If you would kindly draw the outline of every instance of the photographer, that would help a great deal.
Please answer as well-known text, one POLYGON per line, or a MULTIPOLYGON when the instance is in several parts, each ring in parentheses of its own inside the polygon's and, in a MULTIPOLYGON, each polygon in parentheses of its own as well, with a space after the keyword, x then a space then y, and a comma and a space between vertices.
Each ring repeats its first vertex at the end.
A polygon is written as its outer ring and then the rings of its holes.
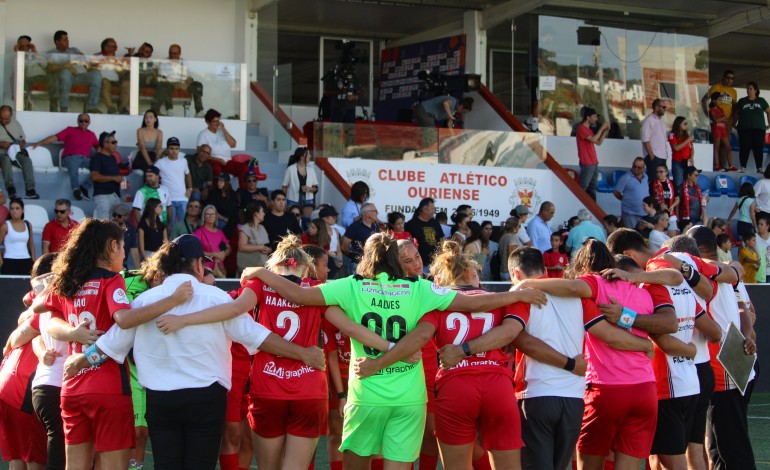
POLYGON ((436 126, 451 128, 455 127, 456 113, 471 112, 474 99, 467 96, 460 101, 452 96, 437 96, 422 102, 416 107, 415 113, 416 121, 420 127, 438 127, 436 126))

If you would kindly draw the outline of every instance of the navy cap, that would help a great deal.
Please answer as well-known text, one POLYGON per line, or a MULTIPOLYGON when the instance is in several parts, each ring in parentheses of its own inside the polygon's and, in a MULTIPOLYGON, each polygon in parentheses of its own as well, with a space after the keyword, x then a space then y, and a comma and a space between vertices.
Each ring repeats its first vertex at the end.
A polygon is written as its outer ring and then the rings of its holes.
POLYGON ((174 146, 180 146, 180 142, 178 138, 174 137, 170 137, 167 141, 167 147, 174 146))
POLYGON ((184 234, 171 241, 178 246, 182 254, 182 258, 189 259, 202 258, 208 262, 214 262, 210 257, 205 256, 203 247, 200 239, 190 234, 184 234))
POLYGON ((161 174, 160 173, 160 171, 158 167, 153 165, 146 167, 145 173, 153 173, 157 175, 161 174))
POLYGON ((230 180, 230 175, 226 173, 221 173, 214 178, 216 178, 220 179, 226 182, 229 182, 230 180))
POLYGON ((116 131, 107 132, 105 131, 100 134, 99 140, 99 144, 100 146, 104 146, 105 140, 110 137, 115 135, 116 131))

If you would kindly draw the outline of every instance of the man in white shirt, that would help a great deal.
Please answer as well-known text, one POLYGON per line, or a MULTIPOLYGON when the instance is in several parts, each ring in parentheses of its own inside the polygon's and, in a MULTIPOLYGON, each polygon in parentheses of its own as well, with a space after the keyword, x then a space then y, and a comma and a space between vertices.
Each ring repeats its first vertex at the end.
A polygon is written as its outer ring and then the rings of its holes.
POLYGON ((168 218, 168 226, 172 227, 184 218, 186 211, 187 202, 192 192, 192 180, 188 164, 186 159, 180 157, 180 141, 175 137, 170 137, 167 141, 167 157, 158 159, 154 165, 160 170, 160 185, 168 191, 171 203, 171 213, 168 218))
POLYGON ((666 124, 663 120, 667 107, 666 101, 662 99, 655 99, 652 104, 653 112, 642 121, 641 130, 641 138, 642 142, 644 159, 647 169, 648 181, 654 181, 656 176, 655 171, 659 164, 667 164, 667 160, 669 156, 669 146, 667 140, 668 129, 666 124))
POLYGON ((202 99, 203 89, 203 85, 199 82, 193 80, 188 71, 188 69, 181 57, 181 47, 177 44, 172 44, 169 48, 167 60, 161 62, 158 68, 158 73, 155 97, 153 101, 153 108, 160 113, 161 105, 165 105, 166 115, 170 114, 173 107, 173 100, 172 96, 175 89, 185 90, 189 92, 193 99, 196 116, 203 111, 202 99))

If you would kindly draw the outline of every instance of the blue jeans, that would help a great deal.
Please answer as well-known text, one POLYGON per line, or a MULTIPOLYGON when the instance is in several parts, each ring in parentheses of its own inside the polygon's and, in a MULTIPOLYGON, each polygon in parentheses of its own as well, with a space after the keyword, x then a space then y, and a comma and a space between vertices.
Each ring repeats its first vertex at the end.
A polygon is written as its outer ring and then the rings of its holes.
POLYGON ((173 228, 176 224, 184 219, 186 212, 186 207, 188 202, 186 200, 182 201, 171 201, 171 205, 173 209, 173 220, 169 221, 169 225, 168 226, 173 228))
POLYGON ((98 108, 99 104, 102 81, 101 73, 97 70, 93 70, 83 73, 75 75, 68 69, 64 69, 59 72, 60 94, 59 103, 61 108, 69 108, 70 104, 70 93, 72 84, 87 84, 89 87, 89 92, 87 108, 90 109, 98 108))
POLYGON ((584 165, 580 164, 580 185, 595 202, 596 196, 598 180, 598 165, 584 165))
POLYGON ((81 179, 79 173, 80 168, 89 169, 90 159, 81 155, 69 155, 62 158, 62 164, 68 169, 70 180, 70 185, 72 190, 78 189, 81 184, 84 188, 89 189, 93 186, 89 175, 85 176, 81 179))
POLYGON ((684 179, 684 174, 686 162, 682 161, 672 161, 672 177, 674 184, 677 189, 681 187, 684 179))

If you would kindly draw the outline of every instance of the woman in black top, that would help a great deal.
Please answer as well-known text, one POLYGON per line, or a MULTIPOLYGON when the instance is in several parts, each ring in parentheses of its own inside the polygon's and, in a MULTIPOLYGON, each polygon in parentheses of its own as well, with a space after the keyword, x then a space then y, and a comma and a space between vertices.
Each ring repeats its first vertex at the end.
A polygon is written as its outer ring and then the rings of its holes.
POLYGON ((156 198, 150 198, 145 205, 138 227, 138 240, 140 259, 144 260, 152 256, 152 254, 160 248, 162 244, 168 240, 165 224, 161 220, 162 206, 160 200, 156 198))

